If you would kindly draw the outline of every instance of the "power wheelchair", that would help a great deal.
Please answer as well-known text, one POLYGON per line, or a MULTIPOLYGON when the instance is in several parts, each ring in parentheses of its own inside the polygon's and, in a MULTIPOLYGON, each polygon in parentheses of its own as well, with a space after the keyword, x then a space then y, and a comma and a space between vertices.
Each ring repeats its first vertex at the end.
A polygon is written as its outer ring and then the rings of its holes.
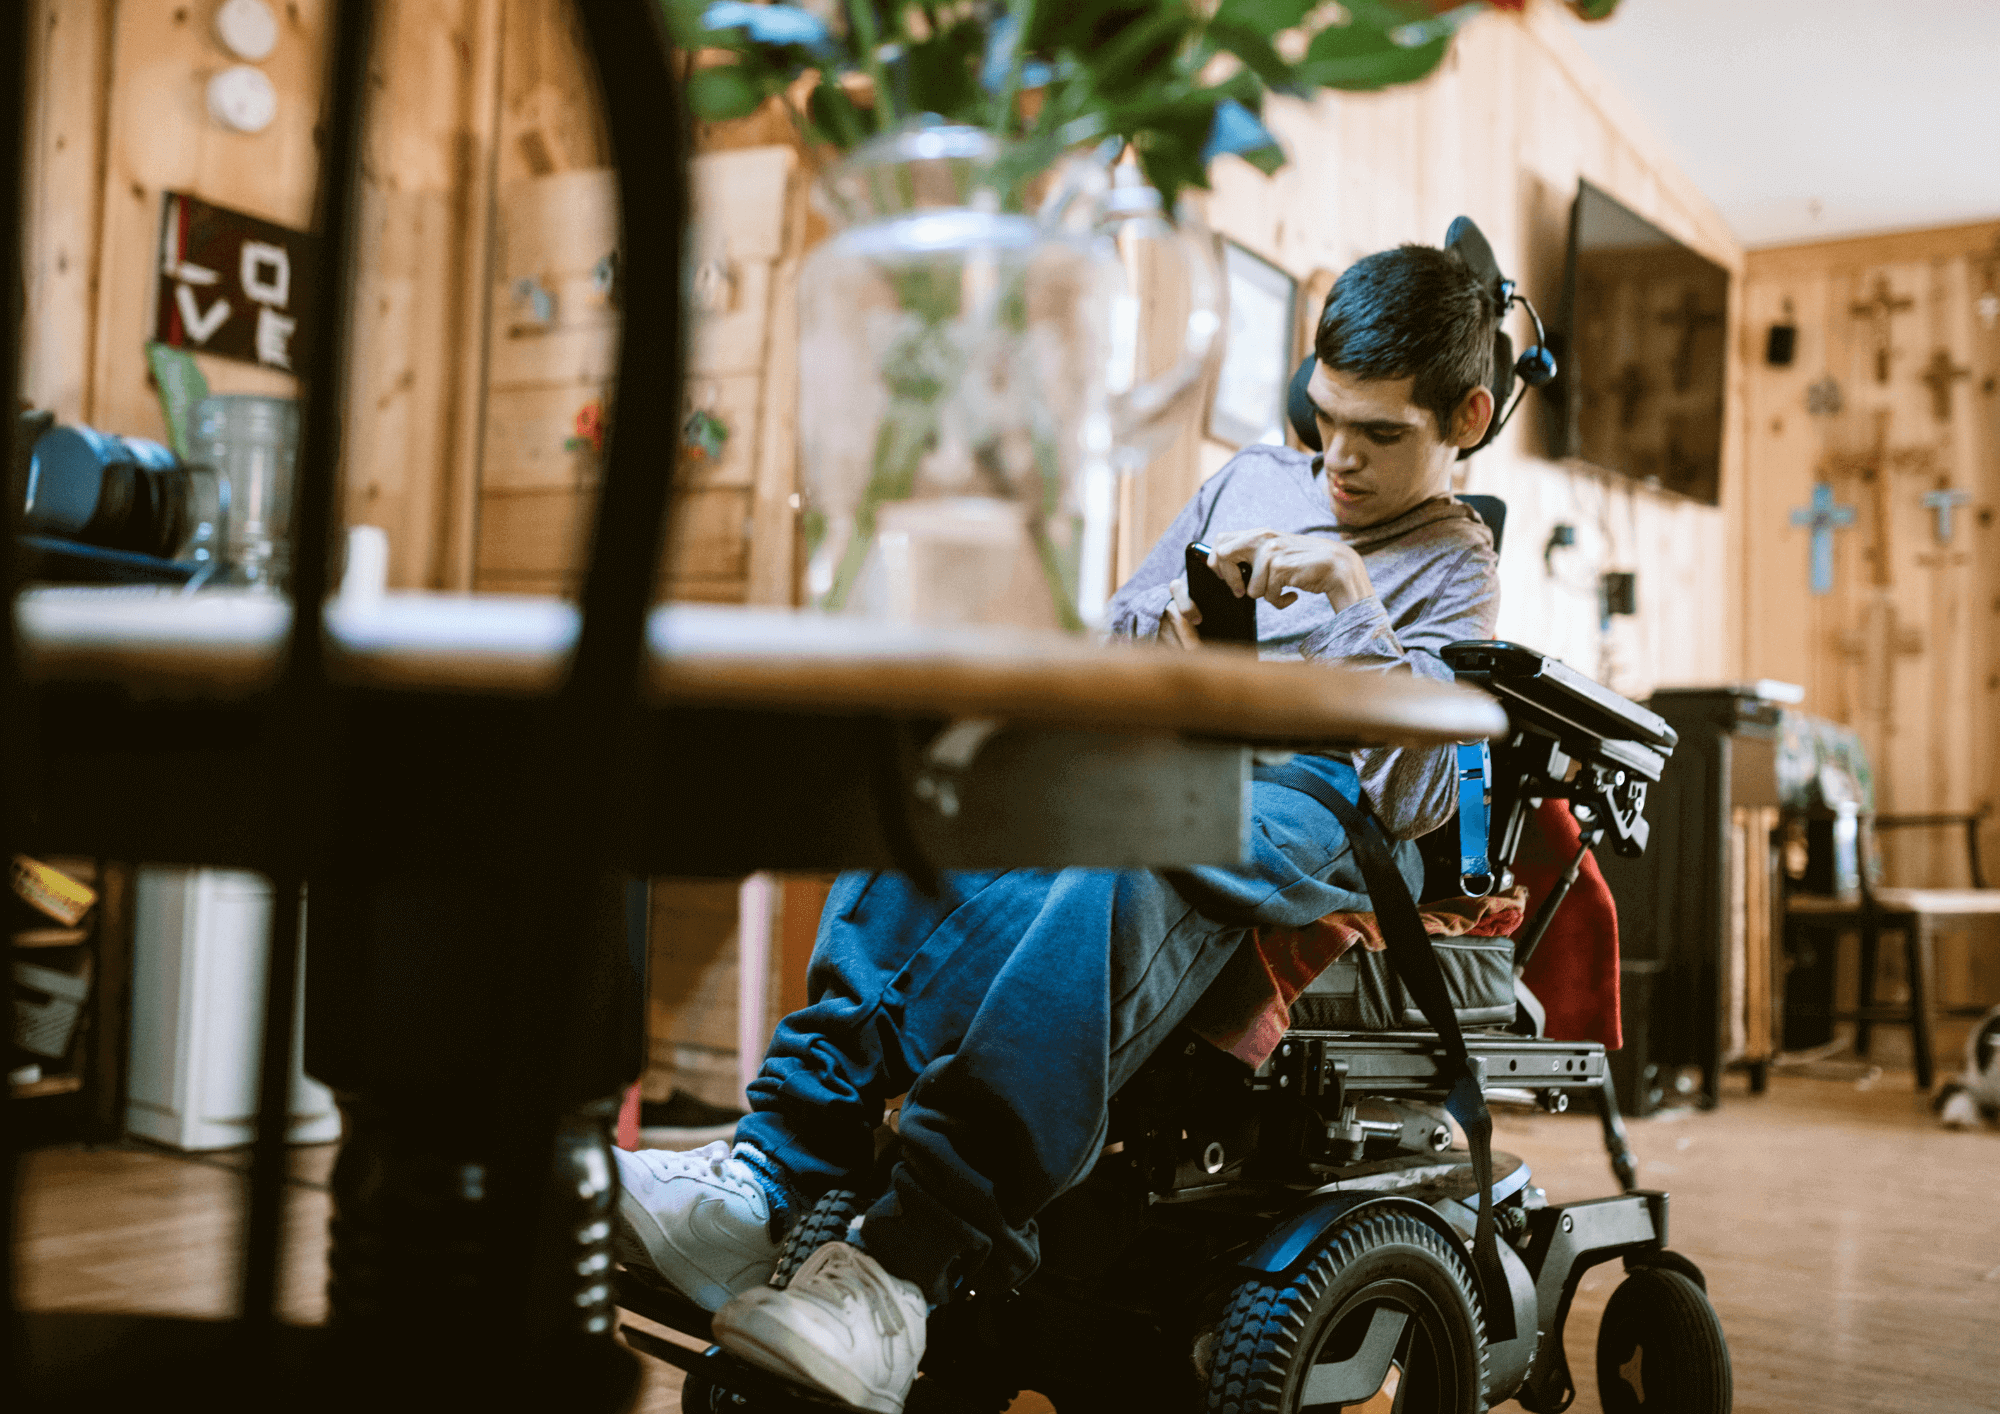
MULTIPOLYGON (((1444 651, 1457 674, 1501 698, 1513 727, 1505 741, 1459 748, 1459 819, 1428 841, 1425 896, 1505 890, 1532 806, 1546 797, 1569 800, 1584 846, 1505 953, 1505 999, 1452 997, 1441 986, 1408 891, 1380 851, 1368 882, 1389 948, 1404 1030, 1342 1029, 1365 960, 1350 951, 1307 989, 1277 1050, 1256 1071, 1182 1030, 1113 1099, 1108 1144, 1088 1178, 1039 1214, 1043 1265, 1018 1291, 972 1288, 934 1313, 911 1411, 998 1411, 1031 1388, 1062 1410, 1379 1411, 1391 1414, 1462 1414, 1514 1398, 1538 1414, 1566 1409, 1575 1393, 1562 1342, 1572 1295, 1587 1268, 1619 1258, 1628 1270, 1599 1327, 1597 1379, 1605 1410, 1725 1414, 1731 1397, 1727 1348, 1697 1267, 1667 1247, 1667 1194, 1640 1189, 1600 1043, 1545 1039, 1539 1006, 1517 978, 1594 843, 1634 856, 1646 845, 1645 798, 1676 741, 1664 720, 1552 660, 1508 642, 1464 642, 1444 651), (1562 1109, 1577 1094, 1596 1101, 1619 1196, 1550 1205, 1520 1159, 1490 1153, 1490 1097, 1562 1109), (1458 1117, 1470 1142, 1455 1148, 1443 1105, 1458 1117)), ((716 1347, 700 1354, 627 1326, 632 1345, 684 1369, 684 1410, 804 1411, 847 1408, 736 1361, 716 1347)), ((794 1226, 774 1281, 781 1285, 819 1243, 839 1238, 876 1191, 836 1190, 794 1226)), ((619 1273, 621 1306, 705 1340, 708 1314, 631 1272, 619 1273)), ((1379 826, 1358 817, 1348 823, 1366 873, 1379 826)))

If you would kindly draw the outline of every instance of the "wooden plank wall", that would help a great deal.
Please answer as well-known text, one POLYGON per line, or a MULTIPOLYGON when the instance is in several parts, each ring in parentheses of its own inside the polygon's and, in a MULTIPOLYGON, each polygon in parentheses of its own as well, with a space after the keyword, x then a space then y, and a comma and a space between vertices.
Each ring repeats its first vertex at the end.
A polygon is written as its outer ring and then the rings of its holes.
MULTIPOLYGON (((656 449, 662 473, 677 476, 673 521, 663 563, 666 597, 711 602, 792 603, 795 363, 792 354, 801 188, 789 146, 763 146, 695 157, 691 174, 697 216, 691 235, 694 301, 686 396, 688 404, 718 419, 729 433, 716 455, 691 456, 677 445, 656 449)), ((496 209, 484 455, 479 491, 476 587, 501 592, 574 593, 602 458, 577 432, 578 415, 592 406, 615 416, 613 378, 621 324, 605 263, 619 258, 614 180, 610 169, 593 165, 503 183, 496 209)))
MULTIPOLYGON (((1471 214, 1546 318, 1559 308, 1570 204, 1582 176, 1733 273, 1743 269, 1742 251, 1717 214, 1577 48, 1553 6, 1534 2, 1522 18, 1493 13, 1466 26, 1441 72, 1421 84, 1377 94, 1328 94, 1309 104, 1276 99, 1269 115, 1292 160, 1272 178, 1230 158, 1217 163, 1207 207, 1213 227, 1302 278, 1342 269, 1364 254, 1409 240, 1437 245, 1454 215, 1471 214)), ((1722 471, 1722 506, 1711 507, 1547 457, 1535 394, 1496 444, 1465 464, 1464 490, 1501 495, 1509 504, 1500 632, 1558 655, 1628 694, 1643 695, 1657 685, 1726 682, 1738 675, 1736 593, 1741 552, 1736 508, 1743 492, 1738 403, 1739 362, 1732 358, 1730 423, 1722 471), (1597 577, 1605 570, 1636 571, 1640 613, 1600 630, 1597 577), (1576 526, 1577 544, 1543 563, 1542 547, 1559 521, 1576 526)), ((1192 439, 1151 466, 1127 493, 1136 524, 1120 540, 1125 553, 1142 555, 1193 491, 1234 449, 1192 439)), ((1529 334, 1518 313, 1509 327, 1519 347, 1529 334)))
MULTIPOLYGON (((296 228, 310 227, 315 197, 326 0, 280 5, 280 41, 261 66, 278 91, 277 117, 266 131, 250 136, 221 128, 205 112, 207 79, 234 60, 211 33, 212 5, 118 4, 111 0, 40 0, 31 112, 26 394, 61 417, 128 434, 164 438, 164 424, 146 369, 162 192, 177 189, 296 228)), ((392 585, 403 587, 465 583, 467 524, 453 509, 452 487, 464 485, 475 424, 465 416, 467 348, 479 344, 479 320, 468 319, 467 282, 483 287, 482 254, 493 145, 490 95, 480 76, 496 71, 499 0, 411 0, 381 9, 364 169, 362 271, 353 335, 350 411, 344 451, 348 521, 380 525, 390 533, 392 585)), ((195 355, 213 390, 295 396, 297 381, 285 372, 195 355)))
MULTIPOLYGON (((1993 520, 2000 501, 2000 220, 1971 226, 1756 251, 1747 258, 1745 316, 1739 335, 1746 386, 1747 534, 1756 551, 1747 561, 1742 613, 1745 672, 1804 684, 1805 710, 1855 726, 1869 747, 1880 809, 1890 811, 1967 810, 2000 799, 2000 533, 1993 520), (1790 521, 1822 479, 1856 515, 1853 527, 1834 533, 1834 581, 1828 595, 1809 592, 1810 532, 1790 521), (1878 381, 1876 324, 1857 312, 1884 282, 1892 298, 1909 303, 1889 316, 1886 381, 1878 381), (1780 322, 1797 327, 1796 356, 1789 367, 1764 362, 1766 331, 1780 322), (1948 544, 1924 496, 1942 487, 1965 492, 1948 544), (1807 390, 1829 378, 1840 392, 1839 412, 1809 412, 1807 390), (1940 356, 1953 376, 1939 403, 1923 373, 1940 356), (1879 431, 1889 456, 1872 455, 1879 431)), ((1899 884, 1950 886, 1969 882, 1958 832, 1910 831, 1884 837, 1886 864, 1899 884)), ((1989 860, 2000 845, 2000 821, 1990 821, 1981 844, 1989 860)))

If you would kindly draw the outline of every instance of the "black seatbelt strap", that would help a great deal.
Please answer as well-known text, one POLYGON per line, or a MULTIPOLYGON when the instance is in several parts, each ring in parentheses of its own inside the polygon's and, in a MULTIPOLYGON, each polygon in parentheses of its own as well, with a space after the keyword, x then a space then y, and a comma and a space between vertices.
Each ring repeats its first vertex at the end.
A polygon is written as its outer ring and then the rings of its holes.
POLYGON ((1445 1105, 1466 1133, 1478 1196, 1473 1261, 1483 1300, 1488 1339, 1497 1342, 1511 1339, 1516 1335, 1509 1283, 1499 1260, 1493 1207, 1492 1122, 1484 1097, 1480 1072, 1468 1050, 1449 991, 1410 889, 1393 859, 1389 843, 1376 816, 1340 794, 1329 780, 1301 766, 1256 767, 1255 779, 1304 793, 1328 808, 1345 830, 1369 893, 1393 972, 1441 1040, 1452 1081, 1445 1105))

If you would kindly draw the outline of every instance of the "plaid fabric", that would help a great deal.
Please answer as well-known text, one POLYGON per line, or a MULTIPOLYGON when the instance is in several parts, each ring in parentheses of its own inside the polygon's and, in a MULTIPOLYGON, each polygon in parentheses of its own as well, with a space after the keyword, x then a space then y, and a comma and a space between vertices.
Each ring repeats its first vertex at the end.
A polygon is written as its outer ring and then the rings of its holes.
MULTIPOLYGON (((1386 949, 1375 913, 1339 911, 1300 929, 1262 928, 1255 931, 1255 946, 1242 948, 1204 995, 1188 1022, 1197 1034, 1253 1067, 1263 1064, 1291 1024, 1291 1004, 1320 973, 1356 944, 1372 952, 1386 949)), ((1430 936, 1505 936, 1515 931, 1523 920, 1527 889, 1519 887, 1505 895, 1435 901, 1419 909, 1424 928, 1430 936)))

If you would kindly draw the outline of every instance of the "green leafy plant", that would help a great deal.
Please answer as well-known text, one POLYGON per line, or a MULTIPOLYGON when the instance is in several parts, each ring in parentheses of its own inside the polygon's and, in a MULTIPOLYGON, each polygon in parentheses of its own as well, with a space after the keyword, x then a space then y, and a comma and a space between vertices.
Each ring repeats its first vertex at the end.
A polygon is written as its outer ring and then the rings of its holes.
MULTIPOLYGON (((736 0, 661 0, 675 43, 700 56, 687 81, 692 112, 704 121, 743 117, 775 98, 787 104, 806 139, 844 151, 919 114, 980 126, 1017 142, 1011 164, 1020 176, 1039 171, 1071 147, 1116 136, 1132 144, 1147 178, 1170 204, 1183 186, 1206 187, 1209 161, 1233 153, 1271 173, 1286 157, 1261 117, 1266 94, 1375 89, 1422 79, 1440 64, 1458 27, 1490 5, 1440 0, 967 0, 809 0, 809 6, 736 0)), ((1600 19, 1618 0, 1571 0, 1580 15, 1600 19)), ((1526 0, 1489 0, 1493 7, 1519 10, 1526 0)))

